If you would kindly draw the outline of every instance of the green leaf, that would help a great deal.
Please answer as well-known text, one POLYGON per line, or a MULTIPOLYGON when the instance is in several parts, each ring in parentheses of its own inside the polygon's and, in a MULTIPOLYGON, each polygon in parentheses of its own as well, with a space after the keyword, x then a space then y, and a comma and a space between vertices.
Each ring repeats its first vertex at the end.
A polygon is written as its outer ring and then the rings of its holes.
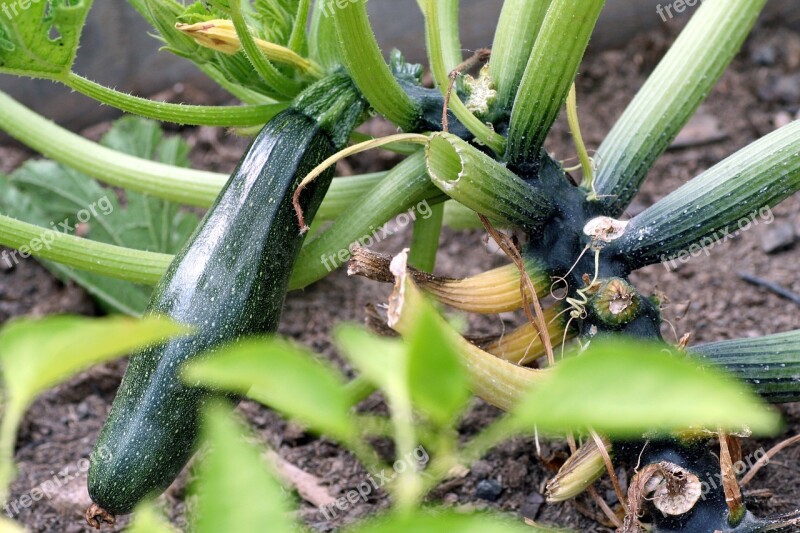
POLYGON ((172 527, 155 507, 150 503, 146 503, 138 508, 134 514, 134 518, 132 522, 125 531, 128 533, 176 533, 177 530, 172 527))
POLYGON ((0 331, 0 363, 5 394, 5 406, 0 434, 0 493, 13 476, 13 449, 18 425, 25 411, 36 396, 90 366, 122 355, 128 352, 188 332, 185 328, 165 319, 154 317, 143 320, 120 317, 97 319, 68 316, 58 316, 37 320, 23 320, 10 323, 0 331))
POLYGON ((199 479, 195 486, 198 497, 198 510, 193 531, 200 533, 218 533, 222 532, 259 533, 266 531, 280 533, 296 531, 297 527, 290 519, 289 506, 283 493, 283 489, 270 473, 260 456, 261 452, 257 447, 246 443, 242 440, 243 427, 233 420, 230 409, 216 406, 206 411, 205 424, 205 435, 212 449, 200 464, 199 479))
POLYGON ((645 432, 678 430, 692 428, 739 430, 746 426, 759 435, 772 433, 781 426, 779 414, 765 405, 754 393, 732 378, 684 355, 670 351, 667 345, 630 340, 615 340, 597 339, 592 341, 586 352, 559 363, 548 377, 529 393, 512 412, 515 425, 549 431, 561 431, 589 427, 601 433, 617 437, 639 437, 645 432))
POLYGON ((218 350, 209 358, 189 364, 184 371, 185 378, 191 382, 200 382, 215 388, 246 394, 253 399, 278 410, 319 432, 351 443, 359 431, 350 412, 352 404, 343 379, 335 369, 315 359, 313 355, 296 345, 279 339, 251 339, 218 350))
POLYGON ((81 33, 87 16, 92 4, 92 0, 32 0, 24 2, 18 0, 3 2, 0 6, 0 72, 32 77, 57 78, 70 72, 76 55, 81 33))
POLYGON ((36 395, 94 364, 121 356, 128 352, 187 332, 185 328, 166 319, 155 317, 139 320, 123 317, 112 317, 97 319, 68 316, 56 316, 38 320, 27 320, 12 322, 0 331, 0 359, 9 405, 25 408, 36 395))
POLYGON ((361 327, 350 325, 339 326, 334 335, 337 345, 348 359, 366 378, 392 396, 394 395, 405 396, 408 386, 406 378, 407 358, 407 352, 402 342, 396 339, 389 339, 381 338, 371 334, 361 327))
POLYGON ((465 406, 470 396, 467 373, 462 364, 460 355, 441 325, 432 306, 428 305, 423 307, 406 338, 408 345, 408 377, 412 400, 415 405, 430 416, 433 421, 447 429, 465 406))
POLYGON ((347 530, 350 533, 403 533, 415 531, 457 531, 461 533, 531 533, 544 532, 545 530, 525 525, 521 522, 512 522, 499 515, 481 514, 463 514, 447 511, 442 512, 420 511, 411 515, 392 515, 374 520, 360 526, 347 530))
MULTIPOLYGON (((77 232, 91 240, 136 249, 169 254, 175 254, 189 237, 198 223, 198 217, 175 204, 133 192, 126 192, 126 202, 123 208, 114 191, 83 174, 51 161, 31 160, 14 172, 10 178, 0 177, 0 210, 20 220, 73 235, 77 232)), ((157 123, 140 118, 125 117, 117 121, 102 141, 105 146, 135 156, 184 167, 188 166, 188 145, 178 137, 165 138, 157 123)), ((148 302, 152 288, 77 270, 54 262, 42 261, 47 268, 60 277, 74 280, 111 310, 133 315, 141 314, 148 302)))

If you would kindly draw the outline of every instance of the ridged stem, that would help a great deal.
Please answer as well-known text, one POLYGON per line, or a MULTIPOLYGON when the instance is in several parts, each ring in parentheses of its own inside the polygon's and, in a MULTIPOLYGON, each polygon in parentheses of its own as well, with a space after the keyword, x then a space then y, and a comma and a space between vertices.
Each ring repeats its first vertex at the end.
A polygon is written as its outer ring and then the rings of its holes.
POLYGON ((600 146, 596 158, 598 165, 595 187, 600 195, 614 195, 604 200, 609 216, 619 216, 639 189, 656 159, 666 150, 711 90, 740 48, 765 4, 765 0, 729 0, 703 3, 600 146))
MULTIPOLYGON (((440 0, 426 0, 425 6, 426 36, 430 64, 436 82, 442 93, 446 94, 450 85, 449 72, 457 65, 449 66, 446 61, 454 61, 454 53, 450 48, 454 40, 451 36, 454 32, 451 26, 453 22, 449 12, 451 0, 444 2, 440 0)), ((489 147, 498 155, 502 155, 505 150, 505 139, 472 113, 460 99, 454 89, 450 95, 449 108, 459 120, 475 137, 478 142, 489 147)))
POLYGON ((796 121, 751 144, 692 180, 631 220, 622 237, 612 243, 606 253, 618 253, 631 269, 699 254, 721 239, 727 240, 735 232, 741 232, 762 221, 771 222, 771 208, 800 189, 800 121, 796 121))
POLYGON ((444 202, 430 207, 429 216, 423 218, 419 216, 414 223, 410 249, 409 264, 415 267, 422 271, 432 273, 435 267, 436 257, 438 251, 444 212, 444 202))
MULTIPOLYGON (((0 128, 19 141, 45 156, 108 184, 148 194, 163 199, 200 207, 210 207, 228 178, 225 174, 187 169, 159 163, 120 153, 88 140, 61 127, 32 111, 4 93, 0 92, 0 128)), ((385 173, 378 173, 334 180, 320 209, 322 219, 332 218, 381 180, 385 173)))
POLYGON ((428 178, 425 166, 424 155, 421 151, 406 159, 389 172, 385 178, 370 191, 353 204, 326 230, 308 240, 300 253, 290 284, 291 289, 303 288, 324 277, 349 259, 351 245, 361 241, 371 242, 385 238, 381 228, 391 218, 413 207, 422 201, 435 198, 441 194, 428 178))
POLYGON ((721 366, 750 385, 754 390, 771 403, 795 402, 800 400, 800 330, 761 337, 729 340, 690 347, 690 351, 701 356, 715 365, 721 366))
POLYGON ((335 178, 332 182, 322 204, 316 213, 315 220, 330 220, 336 218, 344 212, 360 198, 366 194, 385 178, 388 172, 375 173, 353 176, 335 178))
POLYGON ((552 206, 544 194, 521 179, 503 165, 454 135, 445 133, 438 133, 433 135, 426 148, 426 159, 428 171, 434 184, 449 196, 478 213, 532 231, 540 228, 552 212, 552 206))
POLYGON ((62 81, 72 89, 93 99, 126 112, 161 121, 185 125, 191 125, 225 127, 245 127, 262 125, 288 106, 285 104, 272 104, 245 106, 199 106, 159 102, 123 93, 96 83, 71 72, 62 81))
POLYGON ((100 274, 131 282, 152 285, 157 283, 172 260, 172 255, 141 251, 97 242, 19 221, 4 215, 0 215, 0 245, 23 250, 0 253, 0 261, 7 265, 16 264, 24 254, 53 261, 89 272, 100 274))
MULTIPOLYGON (((453 342, 457 347, 471 379, 473 390, 479 397, 501 409, 511 410, 528 390, 545 376, 546 371, 524 368, 504 361, 480 349, 467 341, 460 335, 442 318, 438 317, 444 329, 449 332, 453 342)), ((390 326, 402 334, 407 333, 422 306, 426 305, 423 294, 407 275, 398 280, 390 305, 390 326)))
POLYGON ((510 122, 506 160, 515 163, 531 162, 537 160, 546 137, 558 115, 576 75, 591 35, 604 4, 605 0, 552 0, 531 53, 515 99, 510 122))
POLYGON ((19 141, 45 156, 111 185, 149 194, 172 201, 201 207, 211 205, 228 177, 214 173, 186 169, 145 160, 124 154, 92 142, 70 132, 23 106, 5 93, 0 92, 0 128, 19 141))
POLYGON ((306 35, 311 8, 311 0, 299 0, 298 7, 294 22, 294 26, 288 42, 288 47, 297 53, 302 55, 306 53, 307 45, 307 33, 306 35))
POLYGON ((394 77, 382 55, 369 22, 365 0, 349 1, 344 7, 335 6, 330 14, 333 19, 337 34, 342 58, 350 76, 375 110, 399 127, 407 131, 412 131, 419 122, 420 114, 419 108, 404 91, 394 77))
POLYGON ((502 9, 494 38, 490 63, 490 74, 496 85, 498 105, 505 109, 511 107, 532 50, 551 0, 504 0, 502 9))
POLYGON ((337 67, 343 63, 338 42, 334 20, 330 13, 330 4, 319 0, 314 2, 309 33, 309 50, 312 57, 322 66, 329 69, 337 67))

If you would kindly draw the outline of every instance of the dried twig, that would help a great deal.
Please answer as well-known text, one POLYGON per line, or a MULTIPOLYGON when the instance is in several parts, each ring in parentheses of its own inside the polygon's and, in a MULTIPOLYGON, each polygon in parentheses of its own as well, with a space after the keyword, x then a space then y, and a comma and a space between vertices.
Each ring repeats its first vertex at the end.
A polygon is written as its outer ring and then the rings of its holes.
POLYGON ((531 324, 536 327, 543 341, 550 367, 555 364, 552 341, 544 317, 544 313, 533 282, 526 270, 524 261, 517 247, 510 237, 497 231, 486 216, 478 214, 480 219, 486 230, 498 245, 517 267, 520 273, 520 289, 522 296, 524 310, 531 324), (530 312, 529 298, 535 309, 535 316, 530 312))
POLYGON ((603 440, 595 431, 591 431, 590 434, 602 456, 607 470, 618 499, 624 510, 626 515, 630 512, 627 504, 625 495, 621 487, 611 459, 605 444, 603 440))
POLYGON ((740 486, 745 486, 753 479, 760 469, 766 465, 776 455, 789 446, 800 443, 800 435, 796 435, 779 443, 765 453, 753 466, 748 473, 744 476, 740 482, 740 486))
POLYGON ((726 503, 732 517, 740 517, 745 511, 743 499, 740 487, 737 481, 731 449, 740 450, 736 437, 728 435, 724 431, 719 431, 720 455, 720 463, 723 489, 725 496, 726 503))
POLYGON ((286 483, 297 490, 298 494, 306 501, 317 507, 324 507, 334 504, 336 500, 321 483, 318 478, 302 470, 284 459, 272 450, 268 450, 265 455, 268 461, 272 464, 280 478, 286 483))
POLYGON ((491 56, 491 49, 483 48, 478 50, 469 58, 457 66, 449 73, 449 82, 447 90, 444 95, 444 100, 442 118, 442 129, 445 133, 449 131, 449 122, 448 111, 452 93, 458 76, 465 72, 470 70, 479 63, 487 61, 491 56))
POLYGON ((765 288, 781 297, 789 300, 798 305, 800 305, 800 295, 789 290, 779 284, 756 276, 748 273, 740 272, 739 277, 743 280, 753 285, 765 288))

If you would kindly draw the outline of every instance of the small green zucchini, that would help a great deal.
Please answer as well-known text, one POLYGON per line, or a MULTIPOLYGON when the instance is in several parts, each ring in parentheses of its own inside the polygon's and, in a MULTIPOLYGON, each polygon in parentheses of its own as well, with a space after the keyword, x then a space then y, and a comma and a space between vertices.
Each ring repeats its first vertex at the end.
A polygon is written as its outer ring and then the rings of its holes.
MULTIPOLYGON (((217 346, 251 334, 276 331, 290 276, 303 240, 292 203, 293 192, 308 173, 342 146, 355 126, 365 115, 366 105, 348 77, 338 72, 319 82, 298 97, 293 106, 273 118, 258 135, 192 238, 176 257, 152 296, 147 313, 167 316, 196 328, 195 334, 158 345, 132 355, 110 413, 95 446, 88 477, 89 492, 95 505, 86 513, 91 524, 110 515, 130 513, 138 503, 165 490, 189 460, 197 444, 200 408, 216 393, 202 388, 186 386, 179 377, 183 363, 217 346)), ((310 221, 322 201, 332 177, 332 169, 303 191, 300 203, 310 221)))

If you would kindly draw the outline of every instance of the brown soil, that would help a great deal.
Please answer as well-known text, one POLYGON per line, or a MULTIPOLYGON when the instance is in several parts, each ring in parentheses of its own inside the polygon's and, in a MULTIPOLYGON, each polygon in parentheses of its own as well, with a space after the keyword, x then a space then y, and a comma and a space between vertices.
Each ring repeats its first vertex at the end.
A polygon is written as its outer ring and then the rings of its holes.
MULTIPOLYGON (((800 279, 795 275, 799 249, 791 247, 769 255, 762 250, 762 239, 781 225, 800 232, 800 197, 792 198, 774 210, 776 221, 770 225, 762 224, 672 272, 656 265, 634 275, 642 290, 662 289, 672 302, 665 312, 677 332, 663 331, 668 340, 692 331, 692 343, 760 335, 800 328, 800 315, 795 304, 742 281, 737 274, 744 271, 781 283, 788 289, 800 292, 800 279)), ((628 214, 635 214, 713 164, 795 116, 800 108, 800 81, 795 77, 800 61, 800 35, 779 27, 760 27, 746 45, 743 52, 712 93, 689 132, 687 147, 672 150, 661 158, 628 214)), ((88 502, 81 469, 109 407, 125 364, 120 362, 93 369, 37 399, 20 430, 16 459, 20 473, 13 485, 10 511, 33 532, 78 532, 87 530, 80 517, 88 502), (67 467, 72 480, 49 497, 32 503, 23 496, 67 467)), ((473 467, 467 477, 446 482, 431 497, 461 509, 493 509, 583 531, 610 531, 578 512, 573 504, 543 505, 543 484, 552 475, 537 458, 532 439, 518 438, 497 447, 473 467), (495 479, 504 489, 495 502, 478 499, 475 486, 483 479, 495 479)), ((579 101, 585 139, 590 146, 597 146, 673 39, 668 29, 658 34, 640 37, 622 51, 607 52, 587 60, 580 80, 579 101)), ((387 287, 359 279, 348 279, 341 270, 304 292, 289 295, 281 331, 347 368, 330 344, 330 331, 336 321, 362 321, 365 304, 386 301, 387 287)), ((320 478, 337 498, 363 481, 366 474, 353 457, 332 443, 312 437, 267 409, 246 401, 240 409, 267 443, 289 462, 320 478)), ((79 288, 57 282, 32 260, 26 260, 14 269, 0 271, 0 322, 14 316, 64 312, 93 314, 96 308, 79 288)), ((800 447, 785 451, 754 479, 748 490, 764 489, 752 506, 759 515, 790 511, 800 502, 800 447)), ((449 275, 469 275, 503 263, 503 259, 485 249, 481 232, 456 233, 445 230, 438 272, 449 275)), ((243 141, 209 128, 180 130, 192 143, 195 166, 229 171, 242 151, 243 141)), ((387 508, 386 495, 378 495, 329 522, 311 505, 301 502, 299 514, 314 530, 329 531, 387 508)), ((184 486, 191 472, 189 468, 160 501, 176 524, 184 523, 184 486)), ((460 428, 466 438, 497 416, 497 410, 476 399, 460 428)), ((565 125, 560 122, 554 130, 549 148, 561 159, 575 155, 565 125)), ((518 316, 473 318, 475 332, 492 333, 521 320, 518 316)), ((392 158, 373 156, 352 162, 348 171, 361 172, 385 167, 392 158)), ((0 148, 0 169, 8 171, 27 157, 16 148, 0 148)), ((800 407, 784 406, 787 425, 783 438, 800 432, 800 407)), ((401 232, 380 244, 378 249, 396 253, 408 242, 408 235, 401 232)), ((747 441, 745 452, 773 445, 778 439, 747 441)), ((545 444, 545 454, 567 450, 563 442, 545 444)), ((600 491, 612 503, 615 499, 610 487, 601 484, 600 491)), ((382 409, 379 397, 366 401, 367 409, 382 409)), ((591 503, 581 498, 580 504, 591 509, 591 503)))

